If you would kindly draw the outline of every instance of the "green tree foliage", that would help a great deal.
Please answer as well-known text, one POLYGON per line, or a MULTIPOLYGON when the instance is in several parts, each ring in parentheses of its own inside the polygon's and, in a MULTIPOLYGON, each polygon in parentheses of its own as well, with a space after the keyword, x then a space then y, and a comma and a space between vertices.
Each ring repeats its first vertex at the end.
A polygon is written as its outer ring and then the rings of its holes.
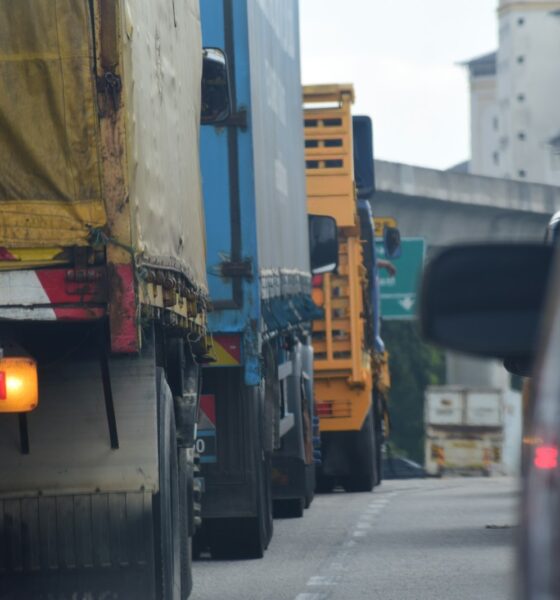
POLYGON ((425 343, 421 338, 417 321, 387 321, 383 323, 382 336, 390 356, 389 361, 392 385, 390 393, 389 406, 392 423, 390 441, 394 454, 404 455, 420 463, 424 463, 424 424, 423 420, 424 402, 424 391, 427 386, 442 384, 445 379, 445 357, 443 352, 425 343))

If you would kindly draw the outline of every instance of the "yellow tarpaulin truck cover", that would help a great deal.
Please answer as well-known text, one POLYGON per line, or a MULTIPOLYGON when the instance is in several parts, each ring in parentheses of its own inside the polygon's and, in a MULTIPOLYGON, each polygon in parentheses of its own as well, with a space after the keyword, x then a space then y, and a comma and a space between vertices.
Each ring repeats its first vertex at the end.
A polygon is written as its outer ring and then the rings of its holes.
POLYGON ((92 0, 0 0, 0 247, 15 249, 87 245, 92 231, 103 227, 106 237, 133 249, 138 264, 146 263, 172 267, 186 273, 199 290, 206 290, 204 225, 198 152, 202 55, 198 0, 164 3, 151 0, 92 0), (117 199, 108 192, 106 138, 100 132, 104 117, 96 84, 102 66, 96 65, 92 15, 102 19, 102 3, 113 9, 117 18, 116 37, 118 64, 114 67, 122 83, 118 103, 126 137, 120 157, 124 192, 117 199), (113 232, 112 214, 129 214, 128 225, 113 232))
POLYGON ((106 223, 101 191, 96 95, 92 73, 92 36, 87 2, 68 0, 0 0, 0 245, 10 247, 39 247, 57 245, 82 245, 86 243, 90 227, 99 227, 106 223))

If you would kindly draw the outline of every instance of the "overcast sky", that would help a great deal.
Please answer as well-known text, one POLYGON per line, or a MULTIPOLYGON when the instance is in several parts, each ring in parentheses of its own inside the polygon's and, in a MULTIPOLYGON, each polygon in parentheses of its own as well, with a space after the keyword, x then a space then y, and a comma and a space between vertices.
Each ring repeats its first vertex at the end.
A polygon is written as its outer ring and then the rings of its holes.
POLYGON ((367 114, 373 118, 376 157, 381 159, 444 169, 469 157, 469 111, 468 82, 465 70, 458 63, 493 50, 497 47, 496 0, 300 0, 300 18, 303 83, 353 83, 356 91, 355 114, 367 114))

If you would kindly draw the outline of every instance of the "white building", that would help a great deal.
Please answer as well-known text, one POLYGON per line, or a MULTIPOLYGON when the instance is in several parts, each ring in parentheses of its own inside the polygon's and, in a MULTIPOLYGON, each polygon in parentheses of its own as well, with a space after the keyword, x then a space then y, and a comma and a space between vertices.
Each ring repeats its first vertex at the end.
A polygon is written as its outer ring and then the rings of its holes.
POLYGON ((475 174, 523 180, 560 186, 560 1, 522 0, 501 0, 498 11, 499 25, 499 51, 475 59, 465 64, 469 67, 471 95, 471 157, 469 171, 475 174))
POLYGON ((474 59, 467 63, 470 75, 471 107, 471 158, 468 171, 474 174, 501 177, 504 169, 500 169, 499 152, 499 121, 497 95, 496 56, 495 52, 474 59))

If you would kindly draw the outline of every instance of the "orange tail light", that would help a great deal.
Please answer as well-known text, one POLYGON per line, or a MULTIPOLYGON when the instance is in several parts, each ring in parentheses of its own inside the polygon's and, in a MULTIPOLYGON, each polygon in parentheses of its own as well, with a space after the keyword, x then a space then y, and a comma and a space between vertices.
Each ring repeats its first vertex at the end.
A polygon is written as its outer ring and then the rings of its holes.
POLYGON ((31 411, 37 407, 38 403, 38 384, 37 367, 36 363, 33 359, 26 357, 5 357, 0 359, 0 413, 18 413, 31 411))

